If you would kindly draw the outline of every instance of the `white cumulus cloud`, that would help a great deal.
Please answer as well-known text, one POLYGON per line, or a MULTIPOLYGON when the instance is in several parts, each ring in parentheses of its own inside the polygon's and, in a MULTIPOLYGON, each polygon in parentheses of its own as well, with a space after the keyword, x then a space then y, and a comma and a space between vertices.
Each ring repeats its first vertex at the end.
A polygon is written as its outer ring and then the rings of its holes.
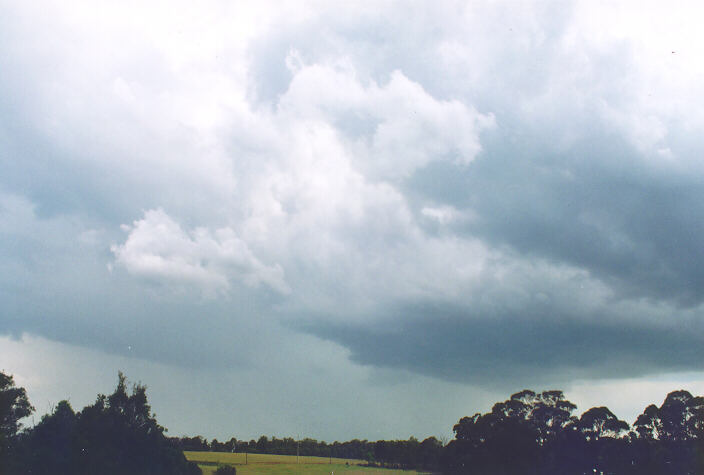
POLYGON ((143 218, 134 222, 132 226, 123 226, 130 233, 124 244, 111 247, 116 263, 124 267, 129 273, 162 281, 194 285, 210 293, 227 291, 233 280, 251 287, 266 285, 280 293, 287 293, 291 290, 285 281, 283 269, 278 265, 269 266, 262 263, 231 228, 223 228, 213 231, 202 227, 189 231, 184 229, 161 209, 146 211, 143 218))
POLYGON ((359 77, 356 70, 348 64, 342 62, 333 65, 319 64, 298 67, 288 89, 279 102, 279 114, 299 119, 332 124, 354 154, 356 165, 371 178, 395 181, 405 177, 434 160, 448 159, 465 165, 473 160, 482 149, 479 136, 482 131, 495 125, 495 119, 491 113, 481 114, 473 107, 456 100, 443 100, 433 97, 418 83, 410 79, 400 70, 393 71, 386 83, 379 84, 372 79, 359 77))

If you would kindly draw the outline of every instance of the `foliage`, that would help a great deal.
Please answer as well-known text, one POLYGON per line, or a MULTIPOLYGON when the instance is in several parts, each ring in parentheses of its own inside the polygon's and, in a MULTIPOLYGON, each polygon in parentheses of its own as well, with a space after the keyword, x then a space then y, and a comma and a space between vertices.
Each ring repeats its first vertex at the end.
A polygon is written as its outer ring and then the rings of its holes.
POLYGON ((81 412, 75 413, 68 402, 62 400, 52 414, 44 416, 38 425, 26 433, 20 446, 20 453, 25 465, 24 472, 36 474, 95 474, 118 475, 127 473, 139 475, 174 474, 187 474, 200 473, 198 467, 186 461, 182 452, 164 436, 164 428, 157 423, 147 402, 146 387, 138 384, 133 386, 129 395, 125 376, 120 372, 116 390, 109 396, 99 395, 93 405, 85 407, 81 412))
POLYGON ((454 428, 456 436, 444 452, 444 471, 459 473, 494 473, 499 474, 552 473, 579 474, 588 473, 651 474, 671 473, 684 474, 704 473, 704 399, 681 390, 670 393, 660 407, 649 405, 636 421, 632 431, 627 423, 619 419, 606 407, 595 407, 588 410, 578 419, 571 414, 577 407, 565 399, 561 391, 549 391, 538 394, 527 389, 511 396, 509 400, 494 405, 491 412, 462 418, 454 428))
POLYGON ((618 419, 608 408, 602 406, 589 409, 582 415, 577 424, 577 428, 587 441, 597 441, 603 437, 618 437, 623 433, 628 431, 629 427, 627 423, 618 419))
POLYGON ((77 430, 78 418, 70 404, 66 401, 60 401, 52 414, 43 416, 41 421, 33 428, 24 435, 20 447, 22 458, 27 461, 25 468, 33 473, 41 474, 60 473, 68 473, 77 463, 74 447, 77 430))
POLYGON ((214 475, 236 475, 236 471, 235 467, 228 465, 224 465, 219 467, 215 470, 214 475))
POLYGON ((12 376, 4 373, 0 371, 0 467, 6 467, 10 466, 11 460, 11 454, 16 444, 17 434, 21 427, 20 419, 30 415, 34 409, 29 402, 24 388, 16 387, 12 376))
POLYGON ((680 390, 669 393, 661 406, 649 405, 637 419, 634 425, 633 458, 633 465, 643 473, 657 473, 661 472, 678 473, 701 473, 704 466, 702 455, 704 447, 704 398, 692 396, 688 391, 680 390))
POLYGON ((544 463, 545 447, 554 445, 564 429, 577 421, 571 414, 577 407, 565 399, 562 391, 546 391, 538 394, 527 389, 512 395, 509 400, 494 405, 490 413, 464 417, 453 428, 457 438, 448 447, 447 465, 452 471, 471 473, 538 473, 544 463), (507 458, 504 454, 510 447, 512 456, 507 458))

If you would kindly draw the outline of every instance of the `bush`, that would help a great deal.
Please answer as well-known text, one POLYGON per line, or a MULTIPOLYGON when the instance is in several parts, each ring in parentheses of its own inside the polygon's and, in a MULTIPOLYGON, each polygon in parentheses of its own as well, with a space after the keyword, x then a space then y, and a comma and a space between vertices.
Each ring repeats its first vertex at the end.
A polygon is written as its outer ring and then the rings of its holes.
POLYGON ((235 475, 236 471, 235 467, 227 465, 223 465, 218 468, 214 473, 214 475, 235 475))

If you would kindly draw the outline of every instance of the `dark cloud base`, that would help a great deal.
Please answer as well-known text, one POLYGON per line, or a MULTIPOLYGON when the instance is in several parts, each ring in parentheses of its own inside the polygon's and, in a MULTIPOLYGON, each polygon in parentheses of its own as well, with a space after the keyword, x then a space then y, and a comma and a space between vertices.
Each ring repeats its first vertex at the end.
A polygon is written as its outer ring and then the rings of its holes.
POLYGON ((352 360, 360 364, 401 369, 458 382, 500 386, 505 385, 546 383, 571 378, 608 378, 633 377, 661 372, 704 369, 704 338, 702 332, 686 326, 674 329, 626 325, 621 322, 600 321, 596 323, 580 319, 543 318, 533 315, 480 318, 468 311, 423 305, 407 308, 405 313, 387 321, 385 325, 373 327, 350 323, 338 324, 327 321, 309 322, 299 325, 299 329, 342 345, 350 350, 352 360))

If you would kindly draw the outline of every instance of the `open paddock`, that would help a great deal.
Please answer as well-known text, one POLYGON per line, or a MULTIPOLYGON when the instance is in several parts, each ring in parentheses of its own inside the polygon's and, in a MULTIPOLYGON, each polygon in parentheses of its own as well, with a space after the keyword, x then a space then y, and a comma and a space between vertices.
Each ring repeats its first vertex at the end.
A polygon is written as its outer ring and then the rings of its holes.
POLYGON ((307 474, 320 475, 333 473, 351 475, 393 475, 397 474, 410 475, 415 475, 419 472, 401 470, 385 469, 359 466, 366 462, 361 460, 308 456, 301 456, 289 455, 256 454, 185 451, 186 459, 198 463, 204 475, 212 475, 219 465, 232 465, 236 467, 238 474, 286 475, 299 474, 307 474))

